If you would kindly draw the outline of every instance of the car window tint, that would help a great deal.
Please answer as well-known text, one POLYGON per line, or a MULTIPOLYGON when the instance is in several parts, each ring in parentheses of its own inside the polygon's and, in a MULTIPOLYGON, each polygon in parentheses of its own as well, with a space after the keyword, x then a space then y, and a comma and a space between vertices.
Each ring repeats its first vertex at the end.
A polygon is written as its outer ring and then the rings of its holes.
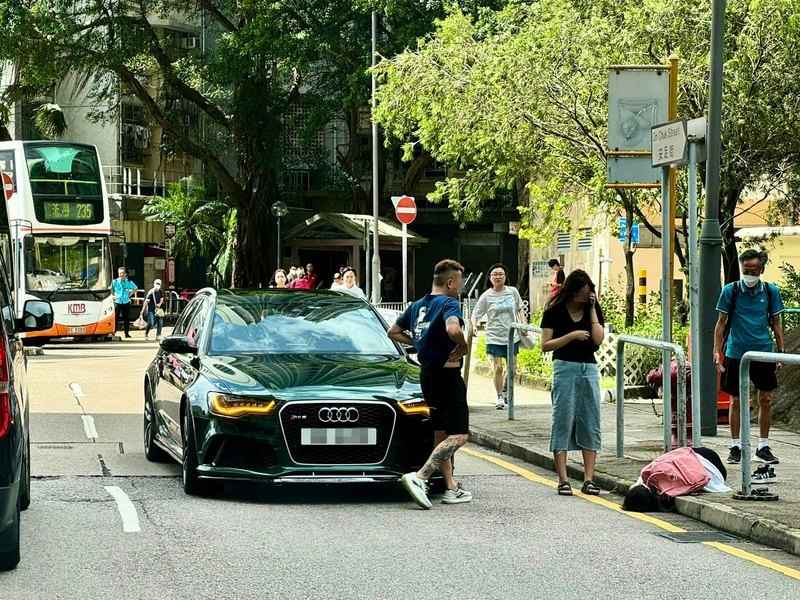
POLYGON ((191 345, 197 346, 204 329, 207 316, 207 308, 209 304, 209 300, 204 300, 199 303, 197 308, 192 315, 186 330, 186 335, 191 345))
POLYGON ((385 328, 377 316, 365 303, 339 298, 291 298, 287 300, 279 295, 242 297, 218 302, 215 310, 209 352, 222 354, 233 353, 338 353, 384 355, 398 355, 397 347, 387 337, 385 328))
POLYGON ((200 297, 196 297, 186 305, 176 323, 173 333, 175 335, 185 335, 189 324, 193 316, 203 299, 200 297))
POLYGON ((0 310, 5 326, 6 332, 10 333, 15 330, 15 316, 11 289, 8 278, 8 272, 4 260, 0 256, 0 310))

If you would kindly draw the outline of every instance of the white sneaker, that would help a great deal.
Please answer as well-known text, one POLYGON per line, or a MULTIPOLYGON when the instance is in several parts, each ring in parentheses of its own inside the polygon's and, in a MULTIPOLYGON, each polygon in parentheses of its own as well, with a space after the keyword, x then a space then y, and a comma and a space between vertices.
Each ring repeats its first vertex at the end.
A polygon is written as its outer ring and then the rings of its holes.
POLYGON ((410 472, 401 477, 400 482, 415 502, 421 507, 425 509, 429 509, 432 507, 432 503, 428 497, 426 487, 426 482, 417 477, 416 472, 410 472))
POLYGON ((447 489, 443 496, 441 502, 444 504, 458 504, 471 502, 473 498, 472 493, 463 489, 460 485, 455 490, 447 489))
POLYGON ((504 399, 503 395, 498 395, 496 401, 495 409, 499 410, 503 410, 506 406, 505 397, 504 399))
POLYGON ((149 339, 149 334, 146 334, 145 336, 145 340, 148 341, 149 341, 150 337, 149 339))

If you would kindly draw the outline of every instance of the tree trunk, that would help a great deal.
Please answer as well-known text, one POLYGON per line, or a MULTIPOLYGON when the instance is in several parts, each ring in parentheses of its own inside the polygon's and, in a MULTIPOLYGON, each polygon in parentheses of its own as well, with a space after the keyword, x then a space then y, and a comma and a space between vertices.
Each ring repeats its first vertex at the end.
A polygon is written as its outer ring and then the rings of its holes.
POLYGON ((632 244, 632 233, 634 212, 631 199, 625 198, 626 226, 624 250, 625 256, 626 290, 625 297, 625 327, 632 327, 634 323, 635 311, 635 278, 634 263, 633 259, 635 251, 632 244))
POLYGON ((270 259, 274 256, 272 246, 273 236, 270 235, 270 225, 269 198, 277 198, 275 186, 271 185, 257 188, 238 208, 236 255, 232 278, 236 288, 267 286, 271 278, 273 263, 270 259))
MULTIPOLYGON (((787 366, 778 372, 779 385, 772 409, 772 415, 775 420, 795 431, 800 431, 800 368, 787 366)), ((800 329, 788 332, 785 340, 787 352, 792 353, 800 352, 800 329)))
POLYGON ((721 202, 720 219, 722 235, 722 255, 725 279, 725 283, 729 283, 738 280, 740 276, 738 257, 735 238, 735 228, 734 217, 739 198, 740 191, 737 187, 732 189, 726 190, 721 202))

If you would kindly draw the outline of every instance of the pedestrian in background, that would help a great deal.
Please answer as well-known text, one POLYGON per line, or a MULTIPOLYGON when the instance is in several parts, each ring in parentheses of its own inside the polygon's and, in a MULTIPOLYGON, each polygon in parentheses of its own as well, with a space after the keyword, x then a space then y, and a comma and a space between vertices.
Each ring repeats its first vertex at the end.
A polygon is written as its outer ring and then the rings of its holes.
POLYGON ((454 453, 467 442, 469 431, 469 415, 465 383, 461 375, 462 357, 467 353, 467 345, 463 330, 463 319, 458 298, 463 284, 463 266, 452 260, 441 260, 435 267, 431 293, 410 305, 389 330, 388 336, 395 341, 415 346, 421 367, 420 382, 424 399, 430 408, 436 446, 426 462, 419 471, 405 474, 401 479, 402 484, 417 504, 428 510, 432 505, 427 493, 427 482, 438 469, 444 478, 447 488, 442 500, 445 505, 472 501, 472 494, 461 487, 454 479, 452 460, 454 453))
POLYGON ((276 288, 287 288, 287 275, 283 269, 278 269, 274 272, 273 279, 274 284, 273 287, 276 288))
POLYGON ((343 286, 337 290, 360 299, 366 300, 366 296, 362 289, 357 284, 357 276, 356 271, 352 268, 348 267, 343 274, 343 286))
POLYGON ((149 341, 149 334, 151 329, 156 328, 156 341, 160 341, 165 313, 163 306, 164 300, 164 296, 161 289, 162 283, 160 279, 155 279, 153 283, 153 287, 148 291, 145 297, 142 308, 141 317, 146 320, 147 324, 145 331, 145 339, 149 341))
MULTIPOLYGON (((768 258, 768 254, 750 248, 742 253, 739 260, 742 274, 741 280, 726 285, 722 290, 717 306, 719 314, 714 337, 714 360, 721 375, 721 389, 731 395, 729 417, 731 444, 727 463, 738 464, 741 459, 739 388, 739 371, 741 358, 747 351, 784 352, 784 335, 781 316, 785 309, 779 288, 775 285, 761 280, 768 258)), ((771 423, 771 401, 778 386, 777 371, 781 364, 753 362, 750 366, 749 378, 758 392, 760 436, 755 456, 766 464, 778 464, 779 460, 773 453, 769 445, 769 435, 771 423)))
MULTIPOLYGON (((471 317, 473 331, 477 330, 477 323, 486 315, 486 353, 491 357, 496 395, 496 407, 499 411, 507 406, 507 400, 504 391, 505 373, 508 350, 509 329, 513 323, 525 323, 526 319, 522 305, 522 299, 517 289, 507 284, 507 268, 498 262, 489 269, 488 288, 479 298, 471 317)), ((520 333, 515 331, 513 352, 517 354, 519 350, 520 333)))
POLYGON ((138 289, 136 284, 128 279, 127 269, 121 266, 118 270, 118 277, 112 281, 112 293, 115 305, 115 322, 121 318, 123 322, 124 334, 125 338, 130 338, 130 320, 131 292, 135 292, 138 289))
POLYGON ((550 286, 550 299, 554 298, 565 282, 565 275, 562 267, 558 259, 554 258, 548 261, 548 266, 550 267, 552 275, 550 286))
POLYGON ((342 279, 341 272, 340 274, 338 271, 333 274, 333 281, 330 289, 334 291, 340 290, 344 285, 342 279))
POLYGON ((567 451, 581 450, 583 457, 585 476, 582 493, 599 496, 600 489, 593 480, 597 454, 601 447, 600 406, 600 374, 594 355, 604 338, 604 320, 602 310, 597 301, 595 287, 588 274, 582 270, 575 270, 566 278, 564 283, 546 307, 541 322, 541 343, 543 352, 553 352, 552 423, 550 449, 553 453, 559 480, 558 495, 573 495, 566 471, 567 451))

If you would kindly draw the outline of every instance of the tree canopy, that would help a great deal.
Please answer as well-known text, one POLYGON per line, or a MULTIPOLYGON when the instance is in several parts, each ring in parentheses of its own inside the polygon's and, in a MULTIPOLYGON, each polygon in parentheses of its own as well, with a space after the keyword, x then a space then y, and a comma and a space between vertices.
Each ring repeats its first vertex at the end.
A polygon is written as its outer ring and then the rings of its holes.
MULTIPOLYGON (((435 159, 451 164, 455 174, 438 185, 434 198, 448 201, 455 211, 469 217, 480 213, 481 206, 501 190, 516 189, 520 200, 523 223, 534 243, 546 244, 565 223, 578 199, 587 201, 596 209, 614 213, 635 210, 643 220, 645 204, 655 201, 652 194, 641 193, 633 198, 604 191, 606 172, 607 66, 614 64, 663 64, 673 52, 681 58, 679 114, 686 117, 702 116, 707 105, 710 5, 687 0, 553 0, 547 2, 513 3, 499 11, 482 13, 477 19, 456 9, 438 23, 435 33, 404 54, 382 61, 378 119, 392 136, 406 143, 407 150, 420 143, 435 159)), ((732 222, 744 193, 760 193, 796 207, 794 194, 800 145, 797 114, 800 56, 797 51, 799 0, 754 1, 729 0, 726 38, 721 211, 728 278, 738 277, 732 222)))
MULTIPOLYGON (((290 125, 306 140, 332 119, 343 118, 350 130, 350 147, 337 156, 347 193, 363 194, 359 182, 368 169, 369 153, 356 137, 358 109, 366 104, 369 92, 370 9, 380 9, 382 51, 392 54, 429 30, 435 17, 443 14, 443 2, 407 0, 194 0, 94 0, 87 2, 40 0, 0 0, 0 59, 15 66, 15 79, 0 98, 0 121, 14 102, 45 97, 70 74, 75 74, 97 107, 94 117, 100 119, 116 116, 125 97, 134 97, 164 133, 163 150, 182 152, 203 162, 210 179, 205 189, 220 190, 222 199, 237 210, 237 284, 252 285, 269 280, 270 230, 268 206, 284 193, 282 175, 299 158, 287 148, 285 132, 290 125), (169 23, 190 22, 205 32, 202 51, 185 51, 171 38, 169 23), (302 103, 303 120, 294 123, 290 107, 302 103)), ((466 11, 501 3, 463 0, 461 5, 466 11)))

